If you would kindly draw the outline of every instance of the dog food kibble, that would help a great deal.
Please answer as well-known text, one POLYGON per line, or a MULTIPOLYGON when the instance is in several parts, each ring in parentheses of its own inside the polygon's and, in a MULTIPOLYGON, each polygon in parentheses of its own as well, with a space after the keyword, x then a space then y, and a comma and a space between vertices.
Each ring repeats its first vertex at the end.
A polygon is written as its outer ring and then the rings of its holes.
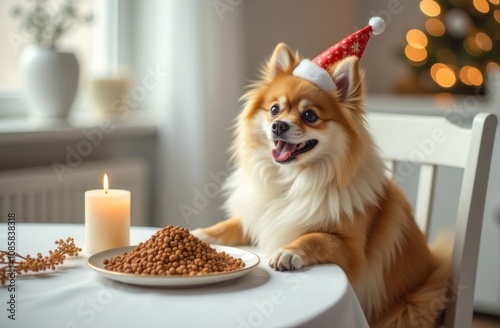
POLYGON ((118 272, 131 273, 145 275, 183 275, 196 276, 214 273, 219 273, 235 271, 245 266, 241 258, 235 258, 223 252, 218 252, 206 243, 189 233, 188 229, 177 226, 169 225, 159 231, 148 240, 140 244, 130 252, 104 260, 105 269, 118 272))

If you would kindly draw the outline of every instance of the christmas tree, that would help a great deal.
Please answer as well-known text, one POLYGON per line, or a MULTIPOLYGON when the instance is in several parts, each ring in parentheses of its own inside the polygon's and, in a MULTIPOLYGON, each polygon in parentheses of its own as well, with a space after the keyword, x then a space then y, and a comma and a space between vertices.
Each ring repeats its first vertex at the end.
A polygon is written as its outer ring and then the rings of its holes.
POLYGON ((500 54, 500 0, 421 0, 420 9, 426 18, 424 29, 412 29, 407 32, 404 54, 408 62, 413 66, 416 73, 420 92, 445 92, 461 94, 483 94, 487 91, 485 85, 487 81, 488 71, 499 70, 500 54))

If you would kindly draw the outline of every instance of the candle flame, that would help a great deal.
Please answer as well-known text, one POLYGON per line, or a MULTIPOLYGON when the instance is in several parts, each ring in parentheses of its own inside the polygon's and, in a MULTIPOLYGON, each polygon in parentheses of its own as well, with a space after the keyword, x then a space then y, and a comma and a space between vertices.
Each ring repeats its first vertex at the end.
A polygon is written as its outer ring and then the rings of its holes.
POLYGON ((109 186, 108 178, 107 174, 104 174, 103 184, 104 190, 104 191, 107 195, 108 192, 109 186))

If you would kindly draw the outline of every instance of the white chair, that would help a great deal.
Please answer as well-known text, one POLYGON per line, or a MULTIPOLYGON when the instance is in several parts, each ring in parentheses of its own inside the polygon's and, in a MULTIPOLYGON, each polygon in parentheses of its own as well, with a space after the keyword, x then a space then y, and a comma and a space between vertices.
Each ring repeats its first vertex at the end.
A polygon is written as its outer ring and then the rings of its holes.
MULTIPOLYGON (((496 116, 488 113, 480 113, 475 116, 470 129, 458 127, 442 117, 370 112, 367 116, 367 122, 378 146, 391 172, 395 162, 413 163, 420 165, 419 179, 415 210, 415 217, 421 230, 426 233, 429 226, 429 217, 431 212, 436 166, 463 168, 463 178, 456 221, 455 241, 453 247, 451 270, 455 299, 451 298, 446 310, 445 327, 471 327, 472 323, 475 281, 485 199, 493 145, 497 121, 496 116)), ((398 176, 393 173, 392 178, 397 182, 398 176)))

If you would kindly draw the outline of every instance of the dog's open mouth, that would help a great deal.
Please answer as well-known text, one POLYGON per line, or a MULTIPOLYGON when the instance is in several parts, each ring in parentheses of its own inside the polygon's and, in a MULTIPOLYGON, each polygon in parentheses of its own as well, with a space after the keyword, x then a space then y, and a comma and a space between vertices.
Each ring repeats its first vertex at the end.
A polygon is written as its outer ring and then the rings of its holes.
POLYGON ((308 140, 304 142, 297 144, 286 142, 282 140, 275 140, 274 142, 276 147, 272 151, 272 156, 275 161, 280 163, 284 163, 289 162, 295 159, 297 155, 304 153, 314 148, 317 144, 319 140, 311 139, 313 140, 308 140))

